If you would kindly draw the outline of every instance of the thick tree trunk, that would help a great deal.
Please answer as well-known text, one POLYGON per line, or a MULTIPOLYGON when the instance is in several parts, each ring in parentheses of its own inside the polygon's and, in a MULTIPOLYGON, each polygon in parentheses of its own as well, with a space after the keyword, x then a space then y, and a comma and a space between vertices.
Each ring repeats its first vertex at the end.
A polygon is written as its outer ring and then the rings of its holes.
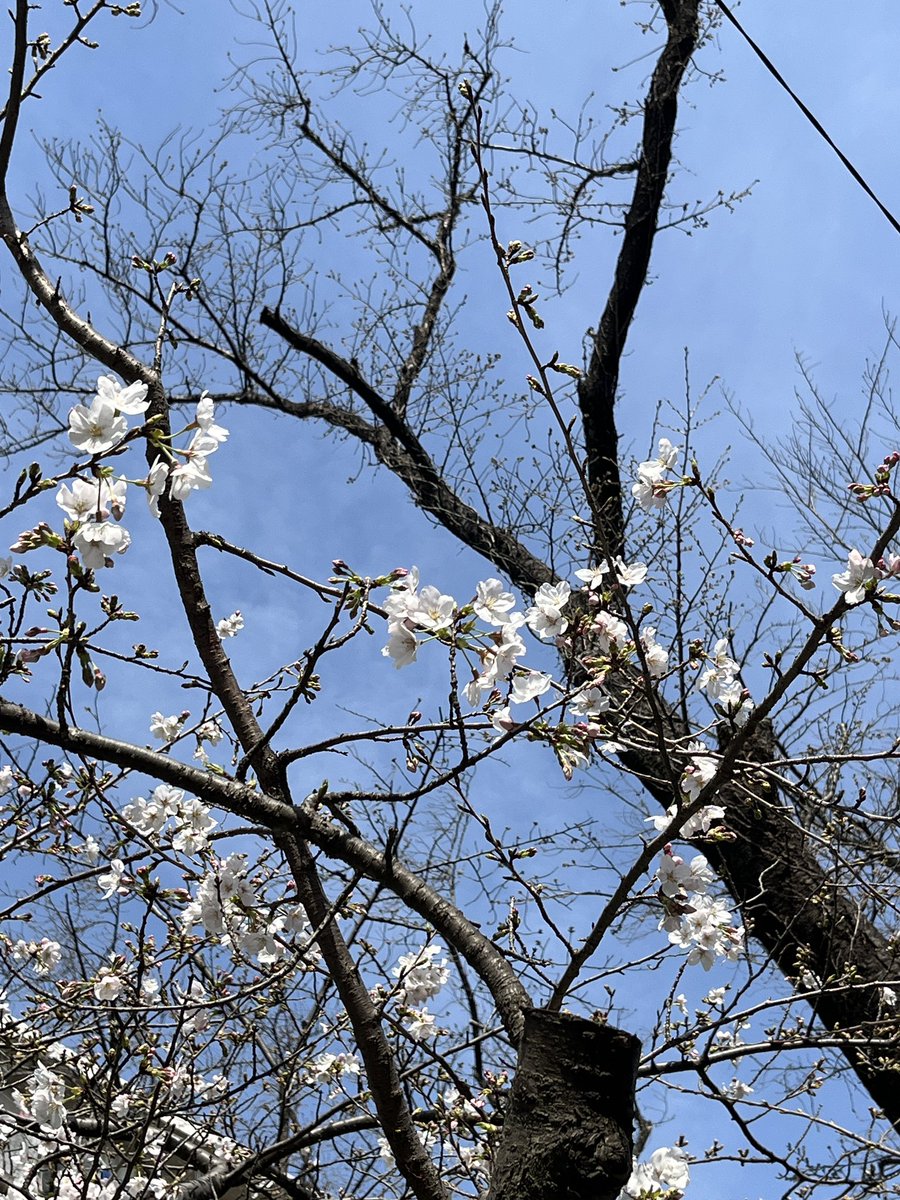
POLYGON ((534 1009, 526 1011, 517 1072, 512 1085, 502 1138, 496 1157, 488 1200, 614 1200, 630 1176, 635 1085, 641 1043, 632 1034, 573 1015, 534 1009))

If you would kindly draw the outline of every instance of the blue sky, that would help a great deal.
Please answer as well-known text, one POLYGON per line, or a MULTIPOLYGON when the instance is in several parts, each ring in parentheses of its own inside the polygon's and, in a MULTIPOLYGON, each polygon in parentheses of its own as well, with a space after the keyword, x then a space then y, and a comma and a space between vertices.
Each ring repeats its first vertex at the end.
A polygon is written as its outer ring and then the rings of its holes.
MULTIPOLYGON (((691 237, 676 229, 660 235, 621 377, 620 421, 637 457, 644 457, 656 404, 681 404, 684 348, 688 347, 695 395, 713 380, 705 411, 722 413, 700 435, 700 452, 714 458, 727 446, 739 446, 727 474, 750 495, 748 523, 774 529, 777 542, 790 549, 790 518, 770 497, 771 465, 747 446, 725 403, 727 394, 771 440, 789 433, 799 379, 794 356, 802 354, 850 427, 862 414, 862 370, 884 341, 883 312, 896 308, 898 236, 727 23, 698 61, 718 82, 695 81, 681 109, 673 199, 687 204, 753 186, 733 212, 718 209, 691 237)), ((425 578, 464 599, 490 570, 416 513, 395 481, 363 471, 352 445, 329 442, 253 411, 228 414, 233 439, 214 460, 216 486, 191 500, 190 518, 321 579, 338 555, 366 574, 418 562, 425 578)), ((72 52, 43 88, 45 99, 25 110, 15 164, 13 197, 48 182, 35 137, 88 138, 96 112, 148 149, 175 129, 209 129, 232 98, 225 80, 234 61, 247 62, 259 54, 251 27, 222 0, 192 0, 183 13, 165 3, 151 24, 109 19, 99 34, 100 50, 72 52)), ((797 0, 777 5, 748 0, 736 11, 751 33, 888 205, 900 207, 900 181, 891 150, 900 101, 895 59, 900 20, 895 4, 871 2, 862 18, 834 0, 797 0)), ((558 0, 553 6, 520 0, 508 5, 506 24, 518 47, 503 57, 511 92, 573 120, 587 93, 595 92, 599 109, 641 91, 658 44, 632 28, 637 7, 558 0)), ((321 617, 293 591, 214 560, 209 585, 218 617, 240 608, 247 616, 247 632, 233 644, 242 679, 257 678, 309 645, 321 617)), ((564 787, 549 758, 530 746, 512 788, 502 768, 483 773, 476 800, 498 822, 582 813, 594 799, 564 787)), ((423 697, 437 704, 444 675, 431 664, 396 674, 370 644, 332 684, 345 707, 399 720, 423 697)), ((563 358, 577 362, 584 330, 600 313, 616 243, 606 236, 584 240, 570 290, 545 305, 544 315, 563 358)), ((189 652, 186 639, 171 629, 172 590, 159 568, 152 523, 129 513, 136 546, 115 568, 117 589, 142 597, 146 641, 163 638, 173 660, 189 652)), ((503 320, 504 302, 489 271, 466 264, 467 329, 490 331, 482 350, 499 349, 508 379, 522 378, 521 354, 503 320)), ((330 45, 349 39, 368 17, 368 5, 346 0, 328 7, 298 4, 300 42, 308 65, 330 45)), ((415 4, 409 10, 420 28, 433 28, 434 43, 454 52, 482 15, 479 4, 415 4)), ((183 694, 114 692, 100 708, 142 741, 151 708, 175 711, 184 705, 183 694)), ((384 138, 383 107, 373 98, 343 109, 365 140, 384 138)), ((358 718, 323 705, 306 711, 303 735, 311 740, 358 718)), ((352 782, 355 767, 339 761, 296 778, 298 791, 316 786, 324 773, 352 782)), ((696 1199, 721 1194, 722 1179, 710 1171, 691 1188, 696 1199)), ((673 1103, 672 1131, 692 1133, 694 1122, 673 1103)), ((335 267, 360 270, 360 247, 350 245, 335 267)), ((727 1186, 734 1197, 755 1194, 738 1174, 727 1186)), ((619 831, 640 818, 628 812, 612 821, 619 831)), ((502 236, 521 236, 510 217, 502 236)))

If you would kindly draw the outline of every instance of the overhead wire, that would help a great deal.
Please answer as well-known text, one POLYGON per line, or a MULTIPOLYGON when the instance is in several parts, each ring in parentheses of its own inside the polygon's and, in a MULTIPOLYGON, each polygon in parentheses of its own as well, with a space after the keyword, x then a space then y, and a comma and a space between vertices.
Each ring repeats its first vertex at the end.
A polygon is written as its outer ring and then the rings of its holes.
POLYGON ((715 4, 737 30, 758 57, 768 71, 788 94, 814 128, 833 150, 847 170, 878 207, 897 233, 900 233, 900 222, 880 199, 873 189, 849 159, 838 146, 821 123, 793 90, 778 70, 760 47, 746 31, 723 0, 714 0, 715 4))

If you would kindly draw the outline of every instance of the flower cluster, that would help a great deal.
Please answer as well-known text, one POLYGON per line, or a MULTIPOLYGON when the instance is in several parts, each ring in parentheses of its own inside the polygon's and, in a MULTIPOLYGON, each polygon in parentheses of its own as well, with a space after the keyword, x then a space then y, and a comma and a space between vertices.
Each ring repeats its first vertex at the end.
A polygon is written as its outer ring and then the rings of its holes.
POLYGON ((723 900, 711 898, 707 893, 715 878, 705 857, 697 854, 688 864, 667 845, 656 878, 660 885, 659 896, 665 912, 658 926, 668 933, 670 943, 688 951, 687 962, 692 965, 699 962, 708 971, 718 958, 736 960, 743 949, 744 927, 732 925, 732 914, 723 900))
MULTIPOLYGON (((122 477, 114 481, 109 477, 108 468, 95 467, 93 479, 74 478, 70 487, 62 483, 55 499, 68 521, 73 545, 86 568, 96 570, 112 565, 112 555, 125 553, 131 541, 130 534, 119 523, 125 511, 127 481, 122 477)), ((99 376, 97 383, 97 394, 89 406, 76 405, 69 412, 69 439, 77 449, 98 458, 113 451, 123 443, 128 434, 127 416, 139 416, 145 413, 149 405, 147 384, 135 383, 123 388, 113 376, 99 376)))
POLYGON ((427 944, 418 950, 400 957, 392 973, 398 981, 396 992, 407 1031, 415 1041, 422 1041, 437 1034, 434 1016, 424 1007, 425 1002, 437 995, 449 980, 450 972, 445 959, 437 960, 443 949, 435 944, 427 944))
POLYGON ((632 493, 640 507, 646 511, 666 507, 669 494, 679 483, 664 476, 676 465, 680 451, 666 438, 661 438, 658 444, 659 453, 656 459, 641 462, 637 469, 637 480, 632 486, 632 493))
MULTIPOLYGON (((96 395, 89 405, 76 405, 70 410, 68 422, 69 438, 75 448, 92 456, 91 479, 75 475, 69 484, 61 483, 55 499, 66 518, 66 533, 85 568, 95 570, 113 566, 113 556, 123 554, 131 543, 130 533, 119 524, 125 512, 128 482, 124 476, 113 480, 112 469, 98 463, 103 456, 122 451, 129 436, 127 417, 144 415, 149 406, 147 384, 136 382, 124 388, 113 376, 99 376, 96 395)), ((194 432, 186 449, 177 449, 167 442, 164 447, 158 433, 150 432, 165 453, 157 457, 146 478, 137 484, 146 490, 152 514, 159 516, 159 497, 167 490, 170 497, 182 501, 192 490, 211 486, 207 460, 228 437, 228 431, 215 423, 213 402, 204 391, 196 406, 195 419, 186 429, 194 432)), ((41 526, 21 534, 12 549, 19 554, 43 544, 61 544, 49 527, 41 526)))
POLYGON ((339 1082, 343 1076, 360 1077, 361 1063, 356 1055, 348 1052, 335 1053, 323 1052, 310 1063, 307 1073, 307 1082, 312 1086, 333 1085, 331 1096, 337 1095, 340 1090, 339 1082))
POLYGON ((25 941, 20 939, 11 945, 12 958, 17 961, 29 962, 36 975, 41 976, 46 976, 60 963, 62 955, 62 949, 59 942, 44 937, 38 941, 25 941))
POLYGON ((65 1083, 63 1079, 40 1063, 32 1075, 30 1083, 31 1098, 29 1112, 42 1128, 54 1131, 60 1130, 66 1122, 65 1093, 65 1083))
POLYGON ((654 1151, 647 1162, 635 1164, 632 1174, 619 1199, 640 1200, 679 1200, 690 1182, 690 1175, 687 1154, 679 1147, 663 1147, 654 1151))
MULTIPOLYGON (((696 800, 700 793, 713 780, 718 768, 718 762, 706 752, 708 748, 702 741, 691 741, 688 748, 691 758, 681 777, 680 789, 690 802, 696 800)), ((718 806, 706 806, 686 822, 682 828, 682 836, 689 839, 697 832, 708 832, 710 819, 724 815, 723 811, 713 811, 718 806)))
MULTIPOLYGON (((284 959, 289 952, 291 938, 308 933, 308 922, 301 906, 296 904, 283 905, 277 915, 272 916, 271 907, 260 903, 258 882, 250 879, 245 854, 231 854, 225 859, 213 859, 197 890, 195 898, 187 904, 181 918, 183 927, 189 932, 195 924, 201 924, 207 933, 218 937, 235 953, 245 957, 255 957, 260 966, 269 966, 284 959)), ((309 948, 304 955, 311 962, 316 956, 315 950, 309 948)))
POLYGON ((121 811, 126 822, 145 837, 156 839, 172 819, 175 827, 171 842, 173 849, 193 856, 208 846, 208 834, 219 823, 210 816, 208 807, 198 799, 185 800, 184 791, 161 783, 152 792, 149 800, 138 796, 121 811))
POLYGON ((129 428, 124 417, 143 415, 149 406, 147 384, 135 383, 123 388, 113 376, 99 376, 97 383, 97 393, 89 406, 76 405, 69 412, 69 439, 78 450, 96 457, 107 453, 119 445, 125 438, 129 428))
POLYGON ((754 705, 737 676, 740 670, 739 664, 731 657, 728 639, 723 638, 717 641, 712 655, 707 655, 708 667, 701 675, 698 681, 698 687, 706 690, 709 699, 716 704, 739 725, 744 725, 752 712, 754 705))
POLYGON ((215 423, 215 406, 208 394, 203 392, 196 406, 194 422, 187 427, 187 431, 194 431, 187 448, 179 449, 171 445, 166 447, 164 456, 157 457, 152 465, 145 484, 147 490, 150 509, 154 516, 159 516, 159 498, 166 493, 172 500, 184 501, 193 490, 202 490, 211 486, 212 481, 207 460, 228 439, 229 431, 215 423))

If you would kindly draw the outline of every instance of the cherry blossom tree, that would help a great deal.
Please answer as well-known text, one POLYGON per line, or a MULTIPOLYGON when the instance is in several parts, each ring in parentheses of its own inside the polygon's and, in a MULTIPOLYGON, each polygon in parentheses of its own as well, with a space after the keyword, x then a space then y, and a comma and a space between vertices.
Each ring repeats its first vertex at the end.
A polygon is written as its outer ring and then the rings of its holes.
MULTIPOLYGON (((616 405, 627 342, 661 228, 698 225, 726 196, 690 209, 667 201, 679 101, 722 7, 670 0, 639 10, 659 48, 640 103, 624 103, 613 130, 578 125, 564 154, 529 106, 510 101, 494 62, 503 46, 496 8, 453 64, 381 11, 325 78, 307 73, 288 4, 263 3, 248 13, 265 54, 236 68, 237 107, 209 146, 124 164, 122 136, 107 128, 100 146, 46 148, 66 200, 31 211, 8 183, 23 112, 98 40, 107 20, 140 18, 140 5, 60 3, 40 33, 30 4, 17 0, 0 153, 0 232, 19 303, 3 285, 11 341, 3 385, 16 406, 4 429, 22 469, 2 498, 11 556, 2 562, 3 896, 3 1189, 19 1197, 446 1197, 679 1199, 696 1173, 744 1164, 786 1195, 895 1195, 898 1102, 894 730, 879 646, 896 635, 899 508, 891 490, 900 454, 871 421, 849 454, 833 454, 802 509, 817 549, 784 555, 752 533, 697 442, 693 409, 647 424, 648 459, 621 450, 616 405), (404 562, 321 564, 278 552, 291 524, 272 513, 247 545, 233 539, 233 462, 253 456, 248 411, 299 438, 321 426, 399 482, 426 519, 471 552, 467 590, 404 562), (584 317, 586 353, 553 320, 553 287, 562 293, 575 239, 617 230, 613 276, 584 317), (342 125, 346 94, 391 105, 421 160, 400 172, 342 125), (550 774, 591 805, 571 821, 551 811, 499 828, 490 791, 525 789, 550 774), (364 243, 373 280, 338 288, 347 323, 318 306, 309 253, 364 243), (514 444, 522 426, 545 437, 531 462, 489 451, 493 432, 514 444), (507 383, 474 334, 511 327, 507 383), (462 258, 479 264, 478 331, 458 284, 462 258), (254 612, 231 603, 251 577, 254 612), (540 269, 553 284, 538 291, 524 272, 540 269), (251 157, 229 173, 229 145, 251 157), (271 617, 285 596, 296 619, 271 617)), ((287 434, 280 458, 253 465, 259 491, 293 479, 287 434)), ((870 412, 890 417, 889 393, 876 373, 870 412)))

